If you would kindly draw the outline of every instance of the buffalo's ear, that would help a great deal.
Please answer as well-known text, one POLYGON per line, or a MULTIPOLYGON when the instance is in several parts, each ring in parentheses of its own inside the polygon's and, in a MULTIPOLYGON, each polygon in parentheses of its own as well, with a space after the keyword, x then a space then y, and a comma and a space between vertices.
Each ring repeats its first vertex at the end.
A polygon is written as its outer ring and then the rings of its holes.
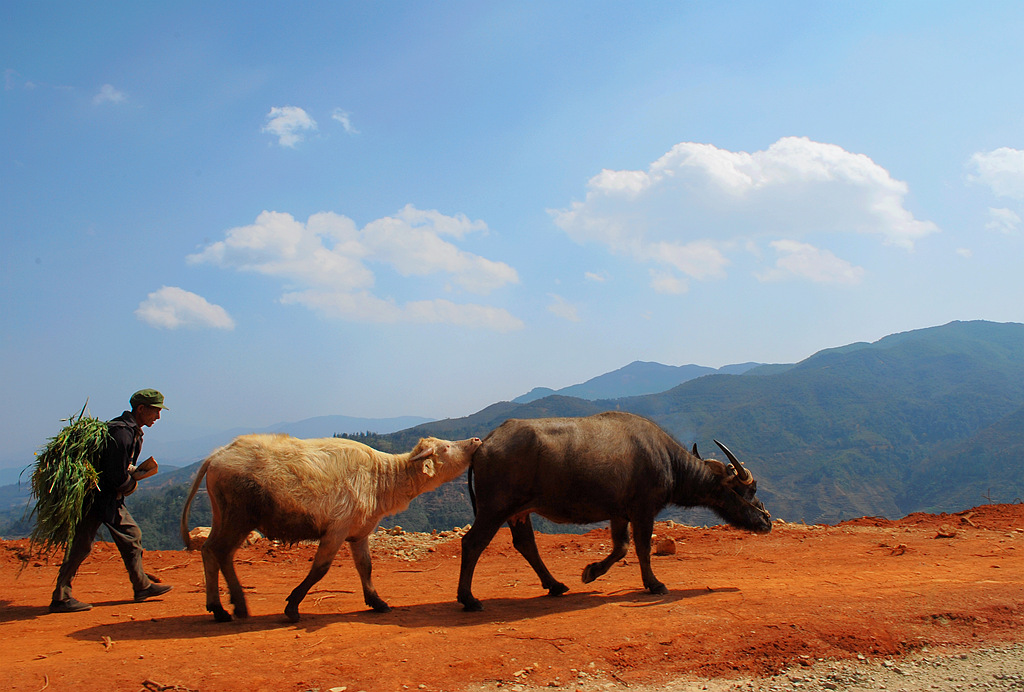
POLYGON ((434 462, 432 457, 428 457, 423 460, 422 470, 425 475, 432 478, 435 474, 435 467, 434 462))
POLYGON ((715 475, 721 479, 726 479, 729 475, 726 466, 720 461, 713 459, 703 460, 707 468, 712 471, 715 475))

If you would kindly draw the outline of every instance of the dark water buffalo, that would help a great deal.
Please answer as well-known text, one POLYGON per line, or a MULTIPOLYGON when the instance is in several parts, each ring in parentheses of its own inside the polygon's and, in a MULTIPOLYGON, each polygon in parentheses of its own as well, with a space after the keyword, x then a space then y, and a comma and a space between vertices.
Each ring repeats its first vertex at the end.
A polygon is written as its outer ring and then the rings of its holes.
POLYGON ((470 491, 475 497, 476 519, 463 538, 458 600, 468 612, 483 609, 471 591, 473 575, 479 557, 504 522, 509 523, 515 548, 525 557, 551 595, 561 595, 569 589, 550 574, 538 552, 530 516, 533 512, 559 523, 588 523, 610 520, 613 552, 601 561, 587 565, 582 574, 584 584, 593 581, 626 555, 631 524, 644 587, 652 593, 667 593, 666 587, 653 574, 650 562, 651 536, 656 515, 669 503, 685 507, 708 507, 733 526, 761 533, 771 532, 771 516, 755 497, 756 481, 723 445, 729 464, 692 455, 656 424, 644 418, 621 412, 608 412, 584 418, 510 419, 490 433, 474 455, 470 472, 470 491))

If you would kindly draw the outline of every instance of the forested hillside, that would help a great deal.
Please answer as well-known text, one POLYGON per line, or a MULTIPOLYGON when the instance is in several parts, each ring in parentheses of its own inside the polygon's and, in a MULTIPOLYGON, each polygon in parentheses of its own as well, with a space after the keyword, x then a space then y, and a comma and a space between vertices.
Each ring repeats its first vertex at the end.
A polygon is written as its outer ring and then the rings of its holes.
MULTIPOLYGON (((711 375, 694 379, 659 394, 597 401, 554 395, 523 404, 498 402, 468 417, 436 421, 387 435, 368 434, 354 437, 384 451, 408 451, 424 435, 455 439, 485 435, 510 417, 583 416, 615 408, 652 418, 687 446, 695 442, 707 457, 714 453, 713 437, 724 441, 759 479, 759 495, 774 516, 791 522, 830 523, 861 516, 901 517, 915 511, 958 511, 984 502, 1010 503, 1024 499, 1024 325, 958 321, 944 326, 893 335, 871 344, 859 343, 820 352, 795 365, 758 367, 741 375, 711 375)), ((147 534, 147 548, 177 547, 177 522, 191 466, 162 479, 162 485, 146 487, 129 501, 147 534)), ((410 530, 447 529, 473 521, 464 476, 416 500, 407 511, 387 521, 410 530)), ((669 516, 694 523, 709 519, 709 515, 677 510, 669 516)), ((204 522, 203 497, 193 508, 192 526, 204 522)), ((18 534, 16 528, 0 524, 2 535, 18 534)))
POLYGON ((712 437, 726 442, 759 478, 759 492, 774 515, 790 521, 833 522, 857 516, 877 515, 895 518, 916 511, 954 511, 982 502, 1015 502, 1024 494, 1024 325, 983 322, 960 322, 890 336, 872 344, 860 343, 820 352, 791 367, 756 368, 741 376, 715 375, 694 379, 660 394, 596 402, 555 396, 520 405, 500 403, 466 418, 433 423, 386 436, 388 442, 408 447, 423 433, 457 437, 485 434, 509 417, 580 416, 610 409, 630 411, 655 420, 685 444, 713 451, 712 437))

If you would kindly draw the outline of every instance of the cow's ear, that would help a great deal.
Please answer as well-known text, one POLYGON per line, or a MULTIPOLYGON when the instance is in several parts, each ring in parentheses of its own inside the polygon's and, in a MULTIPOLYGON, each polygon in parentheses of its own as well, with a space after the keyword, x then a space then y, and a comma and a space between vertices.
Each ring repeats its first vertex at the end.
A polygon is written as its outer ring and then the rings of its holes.
POLYGON ((426 458, 433 456, 435 452, 434 447, 426 446, 421 449, 414 455, 409 458, 410 462, 414 462, 426 458))
POLYGON ((425 475, 432 478, 435 474, 435 467, 433 457, 429 457, 423 460, 422 470, 425 475))

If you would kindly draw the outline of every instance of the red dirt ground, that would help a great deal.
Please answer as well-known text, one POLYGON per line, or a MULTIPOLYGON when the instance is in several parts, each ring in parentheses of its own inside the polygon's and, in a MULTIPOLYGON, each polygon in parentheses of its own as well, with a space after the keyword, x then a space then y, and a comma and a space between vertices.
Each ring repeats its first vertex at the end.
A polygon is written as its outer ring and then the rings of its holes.
POLYGON ((656 535, 676 539, 677 553, 654 557, 655 574, 671 589, 666 597, 644 593, 633 554, 591 585, 578 581, 584 566, 609 551, 607 530, 582 535, 538 535, 540 550, 552 572, 572 588, 564 597, 548 598, 531 569, 511 546, 507 530, 501 531, 478 564, 473 593, 484 602, 484 612, 466 614, 455 601, 460 545, 456 535, 378 535, 374 538, 374 579, 379 592, 395 609, 380 615, 364 607, 356 574, 346 551, 302 604, 302 620, 292 625, 283 616, 284 598, 308 571, 313 546, 280 546, 264 541, 238 551, 239 571, 253 615, 246 621, 217 624, 205 610, 199 552, 171 551, 146 552, 146 570, 176 588, 163 598, 134 604, 123 566, 112 544, 99 542, 75 582, 75 596, 96 605, 90 612, 50 615, 47 608, 59 561, 31 560, 19 575, 27 541, 0 541, 0 688, 19 690, 292 690, 395 692, 401 690, 475 690, 494 687, 588 690, 662 683, 688 675, 710 678, 768 674, 821 659, 896 657, 921 648, 962 650, 1024 641, 1024 505, 986 505, 954 515, 913 514, 897 522, 869 517, 827 527, 777 523, 771 535, 758 536, 724 527, 706 529, 658 523, 656 535))

